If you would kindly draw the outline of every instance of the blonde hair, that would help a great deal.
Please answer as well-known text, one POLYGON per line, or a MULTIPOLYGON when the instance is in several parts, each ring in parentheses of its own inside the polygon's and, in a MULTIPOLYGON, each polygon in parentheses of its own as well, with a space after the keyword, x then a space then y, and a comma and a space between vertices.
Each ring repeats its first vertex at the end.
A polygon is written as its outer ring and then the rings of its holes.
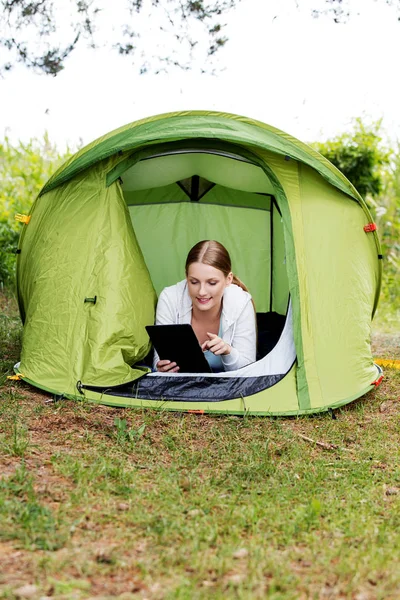
MULTIPOLYGON (((226 248, 220 243, 214 240, 202 240, 192 247, 188 254, 185 266, 186 277, 188 274, 188 270, 190 265, 197 262, 211 266, 221 271, 226 278, 232 271, 230 255, 226 248)), ((236 284, 242 289, 248 293, 248 290, 244 283, 233 273, 233 278, 232 283, 236 284)))

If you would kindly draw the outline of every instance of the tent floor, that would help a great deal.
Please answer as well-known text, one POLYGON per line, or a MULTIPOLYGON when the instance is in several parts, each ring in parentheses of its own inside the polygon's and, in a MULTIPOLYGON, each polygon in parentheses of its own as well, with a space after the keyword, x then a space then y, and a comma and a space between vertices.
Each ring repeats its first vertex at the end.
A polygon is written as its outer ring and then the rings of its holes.
MULTIPOLYGON (((127 398, 137 398, 150 399, 160 397, 172 399, 179 398, 194 402, 201 399, 213 402, 217 402, 223 398, 232 398, 243 395, 252 394, 273 386, 286 376, 286 372, 278 375, 268 375, 250 378, 212 379, 194 374, 192 378, 185 380, 184 389, 182 383, 172 378, 144 378, 121 385, 101 388, 96 386, 85 385, 84 389, 111 395, 115 395, 127 398)), ((257 361, 264 357, 272 350, 279 340, 285 324, 286 316, 273 312, 257 313, 258 344, 257 351, 257 361)), ((142 361, 141 366, 152 367, 152 352, 142 361)))

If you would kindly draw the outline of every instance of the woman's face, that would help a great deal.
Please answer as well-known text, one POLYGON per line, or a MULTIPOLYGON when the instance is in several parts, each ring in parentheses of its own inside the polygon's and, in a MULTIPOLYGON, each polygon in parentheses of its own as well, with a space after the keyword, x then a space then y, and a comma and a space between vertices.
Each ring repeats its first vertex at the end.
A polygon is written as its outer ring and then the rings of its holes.
POLYGON ((232 272, 226 278, 224 273, 212 266, 201 263, 193 263, 189 265, 187 276, 188 290, 194 307, 202 312, 212 310, 219 311, 223 294, 226 287, 232 283, 232 272))

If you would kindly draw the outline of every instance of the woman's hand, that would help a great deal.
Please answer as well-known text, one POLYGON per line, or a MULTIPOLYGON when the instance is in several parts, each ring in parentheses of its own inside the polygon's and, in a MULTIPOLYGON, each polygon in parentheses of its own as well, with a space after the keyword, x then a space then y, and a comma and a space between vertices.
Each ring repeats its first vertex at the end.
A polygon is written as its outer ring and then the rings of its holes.
POLYGON ((226 355, 230 354, 231 350, 231 346, 228 344, 221 338, 217 335, 209 332, 207 332, 209 339, 202 344, 201 347, 203 351, 209 350, 216 355, 226 355))
POLYGON ((156 365, 156 368, 158 372, 169 372, 171 373, 179 371, 179 366, 177 366, 176 362, 172 362, 168 360, 159 360, 156 365))

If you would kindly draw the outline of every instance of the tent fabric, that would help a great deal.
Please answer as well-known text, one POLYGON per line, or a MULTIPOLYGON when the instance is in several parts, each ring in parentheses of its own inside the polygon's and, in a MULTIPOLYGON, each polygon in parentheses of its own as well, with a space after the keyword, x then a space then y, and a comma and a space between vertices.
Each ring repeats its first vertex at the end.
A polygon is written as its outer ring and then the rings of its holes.
POLYGON ((123 197, 118 187, 98 189, 102 169, 98 167, 75 181, 73 185, 58 187, 34 205, 30 226, 25 231, 18 267, 18 290, 25 322, 21 360, 25 374, 34 373, 38 381, 48 381, 60 392, 75 390, 76 380, 96 381, 101 385, 130 381, 144 373, 147 369, 129 366, 143 359, 151 347, 144 326, 153 320, 156 301, 154 289, 134 234, 123 197), (137 303, 136 298, 146 295, 147 303, 137 303), (84 300, 95 296, 97 300, 96 305, 84 300), (93 197, 96 203, 96 211, 92 205, 93 197))
MULTIPOLYGON (((307 414, 342 405, 371 389, 380 373, 371 356, 370 339, 372 317, 378 302, 381 277, 380 245, 376 232, 366 233, 363 227, 373 220, 364 201, 343 175, 313 149, 276 129, 253 120, 223 113, 195 111, 160 115, 125 126, 84 147, 55 173, 32 205, 30 225, 24 225, 17 262, 17 290, 24 330, 21 360, 17 370, 26 381, 57 394, 120 406, 145 406, 171 409, 234 413, 275 414, 307 414), (256 301, 257 311, 285 314, 290 293, 290 314, 280 341, 268 355, 234 378, 219 376, 214 381, 230 381, 234 395, 213 401, 213 389, 197 396, 191 377, 181 377, 189 391, 186 397, 181 388, 168 389, 169 400, 158 397, 153 384, 167 379, 148 373, 145 358, 151 346, 144 326, 153 323, 157 295, 163 287, 182 279, 184 259, 189 248, 200 239, 219 239, 231 252, 235 271, 246 282, 256 301), (274 369, 272 364, 278 354, 285 362, 274 369), (288 345, 282 345, 290 326, 288 345)), ((212 376, 204 384, 207 391, 212 376)))
POLYGON ((181 179, 190 177, 194 174, 207 179, 218 185, 247 192, 273 194, 274 188, 260 167, 243 160, 240 156, 232 158, 215 154, 208 154, 193 151, 189 153, 181 153, 178 158, 175 153, 136 162, 128 169, 120 170, 109 180, 118 178, 123 172, 123 187, 125 192, 147 190, 172 184, 181 179))
POLYGON ((362 199, 350 182, 326 159, 310 147, 285 133, 261 122, 231 114, 200 111, 168 113, 132 123, 99 138, 78 152, 59 169, 44 187, 41 193, 46 192, 71 178, 83 170, 104 159, 129 150, 160 142, 171 142, 181 139, 201 138, 211 139, 216 138, 230 142, 247 143, 256 147, 298 160, 313 167, 335 186, 362 202, 362 199))

